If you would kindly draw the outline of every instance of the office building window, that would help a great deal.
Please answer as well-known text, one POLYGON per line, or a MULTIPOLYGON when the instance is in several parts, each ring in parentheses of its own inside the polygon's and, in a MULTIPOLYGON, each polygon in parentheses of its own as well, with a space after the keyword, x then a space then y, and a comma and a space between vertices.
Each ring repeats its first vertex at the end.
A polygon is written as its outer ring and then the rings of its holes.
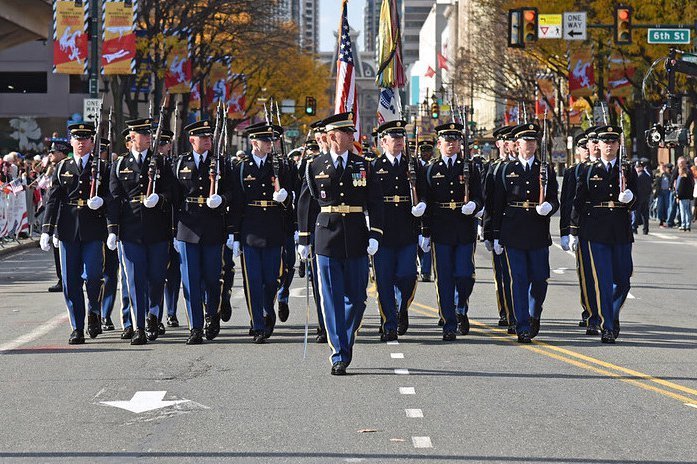
POLYGON ((0 93, 47 93, 47 72, 0 72, 0 93))

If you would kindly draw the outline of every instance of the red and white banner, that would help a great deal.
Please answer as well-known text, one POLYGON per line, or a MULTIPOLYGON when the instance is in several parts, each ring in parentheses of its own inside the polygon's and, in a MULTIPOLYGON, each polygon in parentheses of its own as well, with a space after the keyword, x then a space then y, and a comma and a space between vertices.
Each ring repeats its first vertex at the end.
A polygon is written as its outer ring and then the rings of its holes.
POLYGON ((136 39, 135 30, 137 14, 137 1, 126 2, 122 0, 103 0, 102 9, 102 23, 103 27, 102 42, 101 73, 105 75, 124 75, 135 74, 136 48, 136 39))
POLYGON ((569 92, 571 96, 576 97, 590 96, 594 94, 595 84, 592 49, 590 48, 581 48, 570 52, 569 60, 569 92))
POLYGON ((243 74, 237 74, 232 76, 236 84, 233 84, 227 101, 228 109, 228 117, 235 119, 241 119, 245 116, 247 108, 246 98, 247 86, 247 77, 243 74))
POLYGON ((555 100, 555 93, 554 84, 551 76, 539 76, 537 79, 538 88, 536 93, 535 110, 537 118, 541 120, 544 116, 546 109, 547 113, 547 119, 551 120, 554 114, 555 100))
POLYGON ((619 51, 615 51, 609 58, 608 69, 608 89, 611 95, 618 98, 626 98, 631 97, 633 90, 633 86, 630 80, 634 75, 636 71, 635 67, 631 66, 630 61, 626 59, 619 51))
POLYGON ((87 27, 89 2, 78 2, 71 0, 54 0, 53 5, 53 73, 70 74, 88 74, 88 40, 87 27))
POLYGON ((165 75, 165 87, 170 94, 176 94, 189 93, 191 88, 192 70, 192 64, 189 55, 189 45, 187 39, 178 35, 173 35, 166 38, 165 45, 167 49, 167 71, 165 75))
POLYGON ((229 65, 227 62, 217 61, 212 64, 208 77, 206 92, 206 98, 209 108, 213 110, 219 101, 226 102, 229 100, 230 90, 230 84, 231 74, 229 65))

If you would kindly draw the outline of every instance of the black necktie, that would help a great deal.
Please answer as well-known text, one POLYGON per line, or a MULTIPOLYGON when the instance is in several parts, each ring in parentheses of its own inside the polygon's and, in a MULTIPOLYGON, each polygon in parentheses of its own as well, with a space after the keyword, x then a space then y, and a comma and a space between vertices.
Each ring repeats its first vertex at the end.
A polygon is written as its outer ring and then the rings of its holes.
POLYGON ((260 170, 262 170, 264 166, 264 160, 260 160, 259 167, 260 170))
POLYGON ((448 170, 450 171, 452 169, 453 165, 453 161, 452 157, 448 159, 448 170))
POLYGON ((530 172, 530 164, 526 162, 525 167, 525 172, 528 173, 530 172))
POLYGON ((607 172, 611 172, 612 168, 612 165, 609 161, 606 166, 606 168, 607 172))
POLYGON ((399 167, 399 160, 400 159, 396 158, 394 160, 394 167, 397 168, 399 167))
POLYGON ((337 166, 336 170, 340 178, 344 171, 343 161, 343 157, 339 156, 337 159, 337 166))

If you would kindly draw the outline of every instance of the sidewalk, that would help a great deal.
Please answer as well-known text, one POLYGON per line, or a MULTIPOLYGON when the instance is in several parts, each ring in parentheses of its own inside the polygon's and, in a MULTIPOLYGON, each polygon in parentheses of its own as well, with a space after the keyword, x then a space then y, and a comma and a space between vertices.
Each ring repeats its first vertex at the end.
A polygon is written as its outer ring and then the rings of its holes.
POLYGON ((36 247, 40 246, 39 245, 39 239, 26 238, 28 239, 21 239, 18 241, 4 242, 0 242, 0 257, 8 255, 15 252, 36 247))

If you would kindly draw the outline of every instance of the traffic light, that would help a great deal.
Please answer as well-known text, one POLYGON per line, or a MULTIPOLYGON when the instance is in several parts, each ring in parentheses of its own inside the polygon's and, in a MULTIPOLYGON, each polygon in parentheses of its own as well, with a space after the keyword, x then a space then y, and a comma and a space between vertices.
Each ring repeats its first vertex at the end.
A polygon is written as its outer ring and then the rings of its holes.
POLYGON ((615 26, 614 30, 615 34, 615 44, 621 45, 632 44, 631 27, 631 21, 632 9, 630 6, 620 5, 615 8, 615 14, 614 16, 615 20, 614 24, 615 26))
POLYGON ((538 39, 538 12, 537 8, 526 8, 528 7, 522 9, 523 35, 522 41, 523 45, 527 43, 536 42, 538 39))
POLYGON ((432 119, 436 120, 439 119, 440 108, 438 103, 437 102, 433 102, 431 105, 431 115, 432 119))
POLYGON ((309 116, 314 116, 316 113, 316 100, 314 97, 308 96, 306 97, 305 108, 305 114, 309 116))
POLYGON ((521 10, 511 9, 508 16, 508 46, 512 48, 520 48, 524 47, 522 40, 522 31, 521 27, 522 19, 521 21, 522 14, 521 10))

